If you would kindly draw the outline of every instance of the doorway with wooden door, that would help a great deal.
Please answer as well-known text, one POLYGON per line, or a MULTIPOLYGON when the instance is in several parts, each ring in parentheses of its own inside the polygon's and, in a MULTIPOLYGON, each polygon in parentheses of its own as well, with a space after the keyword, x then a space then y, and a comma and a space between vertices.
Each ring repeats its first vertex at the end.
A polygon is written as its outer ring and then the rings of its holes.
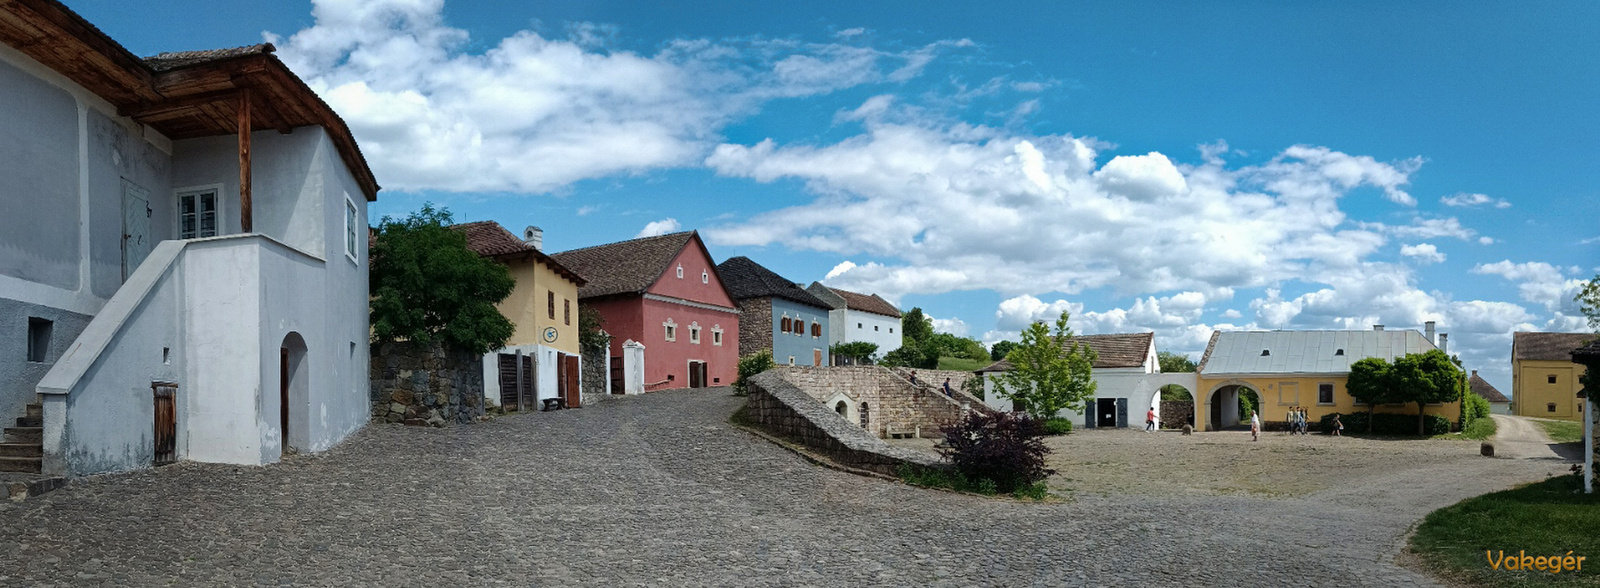
POLYGON ((701 388, 707 386, 707 362, 701 361, 690 361, 688 364, 689 388, 701 388))
POLYGON ((297 332, 290 332, 284 339, 280 349, 280 383, 278 393, 280 455, 290 455, 296 453, 298 448, 305 447, 309 439, 307 408, 309 404, 309 372, 307 347, 303 338, 297 332))
POLYGON ((500 403, 503 410, 510 412, 522 410, 530 410, 536 405, 537 389, 534 376, 535 364, 533 355, 523 355, 520 351, 513 354, 498 353, 498 380, 500 392, 500 403))

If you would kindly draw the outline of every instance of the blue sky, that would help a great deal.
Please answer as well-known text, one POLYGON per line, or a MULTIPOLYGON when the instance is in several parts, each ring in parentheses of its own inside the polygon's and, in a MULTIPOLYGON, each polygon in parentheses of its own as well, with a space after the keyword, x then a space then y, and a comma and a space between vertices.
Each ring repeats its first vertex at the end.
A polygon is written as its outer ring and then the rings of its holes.
POLYGON ((744 254, 796 281, 822 280, 924 308, 943 329, 992 341, 1067 308, 1080 332, 1156 331, 1159 348, 1198 355, 1213 328, 1410 328, 1435 319, 1467 364, 1508 393, 1511 331, 1583 329, 1570 298, 1579 281, 1600 273, 1600 167, 1590 161, 1600 150, 1600 82, 1591 57, 1600 53, 1600 5, 1593 3, 1209 3, 878 2, 808 3, 699 2, 691 9, 646 2, 442 2, 427 0, 209 3, 173 0, 129 11, 124 3, 74 0, 67 4, 139 55, 274 41, 282 58, 347 118, 384 187, 373 215, 403 215, 427 200, 449 207, 460 220, 495 220, 512 229, 539 224, 552 251, 630 238, 648 229, 699 228, 718 259, 744 254))

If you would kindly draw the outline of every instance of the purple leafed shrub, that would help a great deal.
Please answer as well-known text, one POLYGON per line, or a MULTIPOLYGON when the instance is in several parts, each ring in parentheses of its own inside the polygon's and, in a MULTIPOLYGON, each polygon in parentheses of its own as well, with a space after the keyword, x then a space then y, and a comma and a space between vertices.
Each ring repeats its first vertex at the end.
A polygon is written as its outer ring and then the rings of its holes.
POLYGON ((998 413, 990 415, 970 411, 965 417, 955 423, 941 428, 946 442, 940 450, 946 459, 972 484, 980 484, 982 480, 991 480, 996 492, 1007 493, 1036 484, 1056 472, 1045 467, 1045 456, 1051 451, 1043 444, 1042 437, 1045 433, 1043 423, 1021 413, 998 413))

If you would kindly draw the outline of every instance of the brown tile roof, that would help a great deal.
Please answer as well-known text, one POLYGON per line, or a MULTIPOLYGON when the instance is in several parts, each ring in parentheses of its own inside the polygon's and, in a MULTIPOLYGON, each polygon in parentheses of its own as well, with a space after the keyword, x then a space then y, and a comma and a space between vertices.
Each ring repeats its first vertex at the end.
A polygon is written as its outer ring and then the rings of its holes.
POLYGON ((845 300, 847 309, 855 310, 897 318, 901 317, 900 309, 874 293, 870 295, 829 287, 829 289, 845 300))
MULTIPOLYGON (((1153 333, 1137 333, 1135 334, 1115 334, 1083 335, 1070 338, 1066 344, 1075 343, 1088 346, 1098 354, 1093 368, 1112 368, 1143 367, 1153 341, 1153 333)), ((1012 370, 1012 365, 1006 360, 1001 360, 977 371, 980 373, 1012 370)))
POLYGON ((728 259, 715 267, 722 281, 736 300, 766 297, 777 297, 826 310, 830 308, 828 304, 778 274, 746 257, 740 256, 728 259))
POLYGON ((270 42, 248 46, 198 51, 166 52, 144 58, 141 60, 153 70, 159 73, 190 66, 248 56, 275 52, 275 48, 270 42))
POLYGON ((480 255, 504 262, 520 259, 531 258, 549 267, 558 274, 572 281, 582 287, 587 281, 577 273, 538 250, 528 245, 495 221, 480 221, 453 225, 450 227, 463 232, 467 239, 469 248, 480 255))
POLYGON ((1469 378, 1469 386, 1472 392, 1492 403, 1509 403, 1510 399, 1505 396, 1492 385, 1478 376, 1475 369, 1469 378))
POLYGON ((1196 367, 1196 373, 1204 372, 1208 362, 1217 344, 1221 332, 1214 330, 1203 353, 1200 361, 1196 367))
POLYGON ((592 298, 620 294, 642 294, 666 271, 667 266, 691 241, 699 239, 693 230, 652 237, 648 237, 556 253, 551 257, 588 280, 588 284, 580 289, 579 298, 592 298))
POLYGON ((1596 334, 1586 333, 1515 332, 1513 336, 1513 360, 1536 360, 1571 361, 1570 352, 1596 338, 1596 334))

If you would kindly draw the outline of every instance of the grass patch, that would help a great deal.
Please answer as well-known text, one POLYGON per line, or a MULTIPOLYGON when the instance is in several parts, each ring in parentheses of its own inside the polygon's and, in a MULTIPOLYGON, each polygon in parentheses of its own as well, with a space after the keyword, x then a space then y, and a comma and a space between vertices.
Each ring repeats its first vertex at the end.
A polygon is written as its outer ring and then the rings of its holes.
POLYGON ((955 357, 943 356, 939 358, 938 365, 938 370, 961 371, 965 371, 969 372, 978 370, 993 363, 992 361, 984 360, 977 360, 955 357))
POLYGON ((1450 578, 1472 586, 1553 586, 1600 587, 1600 532, 1600 494, 1581 494, 1581 477, 1564 475, 1513 489, 1474 497, 1429 514, 1419 526, 1411 541, 1411 550, 1424 564, 1450 578), (1511 571, 1492 568, 1485 551, 1534 557, 1563 556, 1586 556, 1582 571, 1511 571))
POLYGON ((1491 418, 1481 418, 1473 421, 1464 429, 1459 433, 1462 438, 1477 440, 1484 440, 1494 435, 1497 429, 1495 421, 1491 418))
POLYGON ((1557 421, 1535 420, 1555 443, 1575 443, 1582 440, 1583 426, 1580 422, 1557 421))
MULTIPOLYGON (((934 468, 918 466, 910 464, 902 464, 897 471, 900 480, 912 485, 980 494, 988 496, 994 496, 999 494, 993 481, 986 478, 970 480, 960 472, 951 468, 934 468)), ((1021 499, 1043 500, 1049 497, 1047 482, 1040 481, 1011 492, 1010 497, 1021 499)))

